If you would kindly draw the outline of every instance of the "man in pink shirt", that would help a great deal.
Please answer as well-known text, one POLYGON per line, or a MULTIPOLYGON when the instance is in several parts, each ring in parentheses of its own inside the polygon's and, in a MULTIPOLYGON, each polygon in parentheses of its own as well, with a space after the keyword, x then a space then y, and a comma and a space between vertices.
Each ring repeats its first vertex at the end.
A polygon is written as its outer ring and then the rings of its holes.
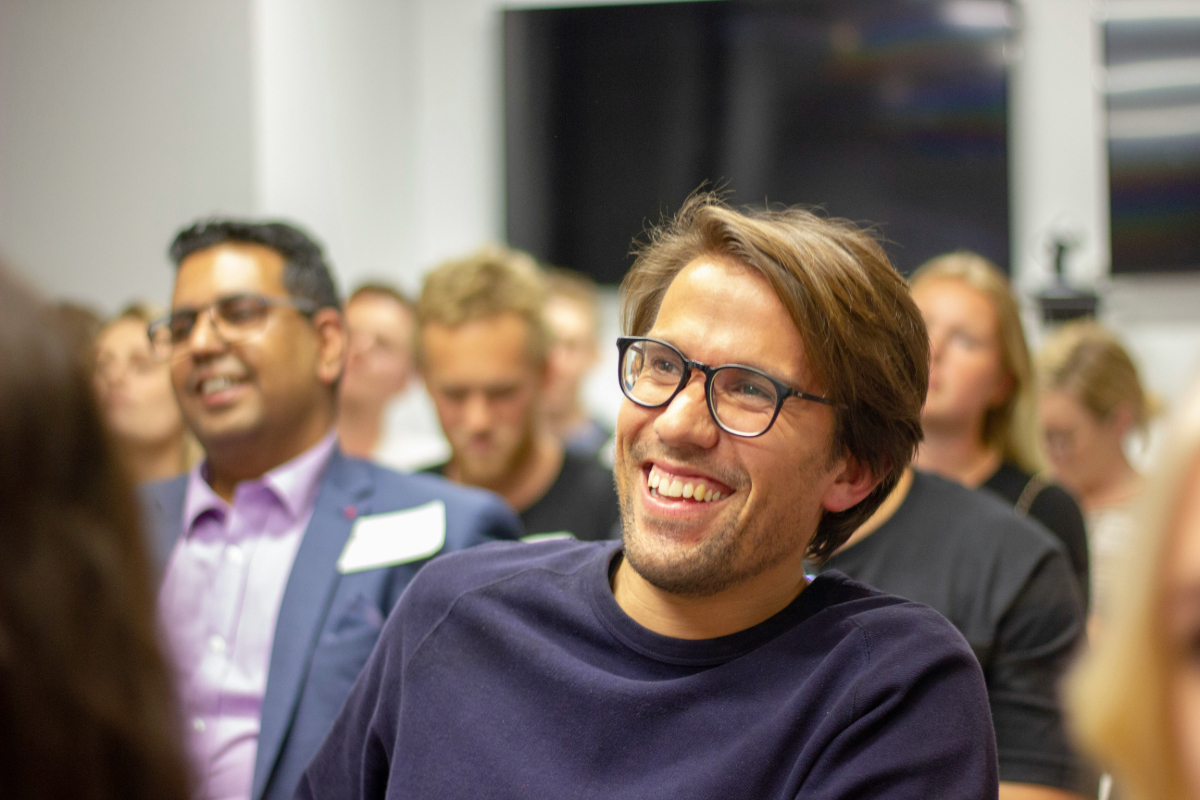
POLYGON ((405 476, 340 454, 335 441, 336 391, 348 342, 337 293, 321 249, 301 231, 286 224, 214 220, 194 225, 178 234, 169 252, 178 266, 171 313, 148 328, 157 356, 169 361, 174 389, 187 423, 207 452, 207 459, 188 475, 146 487, 148 514, 157 539, 163 577, 159 600, 165 636, 175 663, 199 798, 290 798, 300 774, 327 731, 376 640, 383 621, 418 568, 435 555, 495 539, 517 539, 520 524, 500 498, 429 476, 405 476))

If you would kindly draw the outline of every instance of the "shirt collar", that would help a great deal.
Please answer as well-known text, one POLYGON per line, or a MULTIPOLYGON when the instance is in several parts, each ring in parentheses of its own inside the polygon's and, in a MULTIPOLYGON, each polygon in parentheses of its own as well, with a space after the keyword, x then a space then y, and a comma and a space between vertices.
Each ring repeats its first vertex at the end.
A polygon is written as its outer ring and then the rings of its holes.
MULTIPOLYGON (((291 460, 269 471, 259 478, 239 485, 239 489, 246 484, 257 484, 265 488, 275 496, 293 519, 297 519, 312 507, 320 484, 320 479, 336 445, 336 431, 332 429, 318 443, 291 460)), ((190 535, 198 519, 206 513, 212 513, 223 519, 229 513, 230 505, 213 490, 208 482, 209 467, 207 458, 190 471, 184 508, 183 527, 185 537, 190 535)))

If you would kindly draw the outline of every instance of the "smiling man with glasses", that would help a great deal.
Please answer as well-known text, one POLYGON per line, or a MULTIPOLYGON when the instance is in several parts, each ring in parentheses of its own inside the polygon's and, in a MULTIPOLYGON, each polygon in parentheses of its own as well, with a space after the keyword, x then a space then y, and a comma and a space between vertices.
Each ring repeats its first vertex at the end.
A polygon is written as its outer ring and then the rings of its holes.
POLYGON ((873 239, 853 226, 797 210, 739 213, 706 194, 691 198, 674 221, 654 232, 624 282, 619 381, 626 398, 617 423, 615 475, 624 518, 622 542, 504 545, 448 556, 418 576, 400 603, 329 736, 300 783, 299 798, 538 797, 643 798, 995 798, 997 790, 996 754, 983 677, 965 640, 936 612, 832 574, 807 579, 802 561, 834 552, 893 488, 916 448, 928 366, 926 330, 902 280, 873 239))
POLYGON ((147 332, 157 356, 169 363, 173 387, 185 420, 208 456, 190 475, 146 487, 147 511, 156 536, 162 579, 158 609, 178 677, 198 798, 289 798, 371 650, 384 620, 416 571, 435 555, 498 538, 517 538, 520 523, 498 497, 428 476, 406 476, 342 455, 335 440, 336 392, 346 354, 347 336, 337 292, 321 249, 301 230, 286 224, 211 219, 180 232, 169 250, 177 269, 170 314, 150 324, 147 332))

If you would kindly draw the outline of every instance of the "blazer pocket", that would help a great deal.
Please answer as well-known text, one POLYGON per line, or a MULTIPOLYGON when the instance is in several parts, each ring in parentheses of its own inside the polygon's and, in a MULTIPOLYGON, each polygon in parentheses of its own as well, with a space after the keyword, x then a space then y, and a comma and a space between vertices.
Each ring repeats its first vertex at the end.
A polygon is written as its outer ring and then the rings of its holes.
POLYGON ((372 632, 377 636, 385 621, 384 615, 366 595, 359 593, 323 634, 319 644, 332 644, 345 639, 353 639, 363 632, 372 632))

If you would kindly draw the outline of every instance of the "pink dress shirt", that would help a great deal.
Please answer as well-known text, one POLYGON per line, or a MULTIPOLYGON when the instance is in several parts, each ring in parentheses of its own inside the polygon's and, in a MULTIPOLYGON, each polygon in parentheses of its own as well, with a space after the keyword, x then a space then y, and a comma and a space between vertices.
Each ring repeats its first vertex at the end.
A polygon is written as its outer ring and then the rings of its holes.
POLYGON ((188 748, 198 785, 198 798, 217 800, 247 799, 250 793, 268 668, 278 613, 293 561, 313 510, 321 477, 336 444, 332 431, 313 448, 257 479, 237 484, 232 505, 219 498, 206 481, 207 463, 200 465, 190 473, 184 509, 182 533, 171 554, 159 596, 159 615, 175 666, 187 728, 188 748))

